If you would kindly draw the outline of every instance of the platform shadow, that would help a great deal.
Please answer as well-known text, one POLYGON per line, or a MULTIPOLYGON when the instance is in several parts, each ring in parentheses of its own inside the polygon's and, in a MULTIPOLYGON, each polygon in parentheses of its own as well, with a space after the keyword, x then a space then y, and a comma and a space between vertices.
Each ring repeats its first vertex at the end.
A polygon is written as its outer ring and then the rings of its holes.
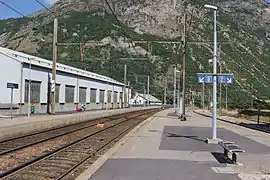
POLYGON ((178 114, 174 112, 172 113, 168 113, 167 116, 174 117, 178 117, 178 114))
POLYGON ((212 156, 221 164, 232 164, 231 160, 227 158, 224 154, 225 153, 217 152, 211 152, 212 156))
MULTIPOLYGON (((167 117, 178 117, 180 116, 176 113, 174 112, 173 113, 169 113, 168 112, 167 117)), ((191 116, 186 114, 185 117, 191 117, 191 116)))
POLYGON ((197 136, 193 136, 181 135, 167 132, 163 132, 166 134, 166 137, 174 137, 185 138, 198 141, 202 142, 206 142, 206 138, 202 138, 197 136))

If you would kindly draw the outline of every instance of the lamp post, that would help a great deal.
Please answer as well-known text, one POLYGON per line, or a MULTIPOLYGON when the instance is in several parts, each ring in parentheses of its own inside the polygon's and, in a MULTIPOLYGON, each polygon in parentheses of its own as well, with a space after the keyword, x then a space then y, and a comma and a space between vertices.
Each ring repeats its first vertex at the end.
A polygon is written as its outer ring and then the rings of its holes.
POLYGON ((212 9, 214 12, 214 43, 213 60, 213 104, 212 121, 212 139, 216 140, 215 139, 217 138, 216 125, 216 118, 217 100, 216 102, 217 96, 217 58, 217 34, 216 27, 217 7, 215 6, 206 4, 204 7, 210 9, 212 9))

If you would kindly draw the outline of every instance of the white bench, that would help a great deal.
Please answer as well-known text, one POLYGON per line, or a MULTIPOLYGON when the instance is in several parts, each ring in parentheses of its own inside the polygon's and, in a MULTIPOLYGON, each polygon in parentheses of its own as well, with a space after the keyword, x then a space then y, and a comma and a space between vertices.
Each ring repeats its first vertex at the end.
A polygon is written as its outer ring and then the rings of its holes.
POLYGON ((239 148, 240 147, 233 142, 225 141, 221 141, 218 143, 222 148, 223 146, 224 151, 224 155, 230 159, 234 164, 237 163, 237 157, 238 153, 242 153, 245 152, 243 149, 239 148), (231 154, 232 154, 232 157, 228 156, 231 154))

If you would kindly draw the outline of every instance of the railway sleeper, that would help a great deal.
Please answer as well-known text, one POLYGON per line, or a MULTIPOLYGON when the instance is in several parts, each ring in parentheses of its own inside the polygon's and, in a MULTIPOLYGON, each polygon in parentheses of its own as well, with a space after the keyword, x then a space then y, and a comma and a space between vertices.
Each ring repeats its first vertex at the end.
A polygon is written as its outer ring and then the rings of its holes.
POLYGON ((55 168, 68 168, 74 165, 74 163, 67 162, 69 163, 60 163, 62 164, 56 163, 49 163, 45 165, 42 166, 43 169, 43 167, 46 168, 50 168, 48 167, 55 168))
POLYGON ((82 149, 77 149, 67 150, 64 152, 69 153, 84 154, 85 154, 87 155, 92 153, 88 152, 93 150, 91 149, 90 151, 90 147, 89 149, 84 148, 82 149))
POLYGON ((66 159, 52 160, 46 161, 46 163, 51 164, 58 164, 63 161, 66 162, 64 163, 69 165, 70 163, 71 165, 75 163, 74 162, 78 161, 78 157, 77 159, 73 158, 75 159, 70 159, 64 158, 66 159))

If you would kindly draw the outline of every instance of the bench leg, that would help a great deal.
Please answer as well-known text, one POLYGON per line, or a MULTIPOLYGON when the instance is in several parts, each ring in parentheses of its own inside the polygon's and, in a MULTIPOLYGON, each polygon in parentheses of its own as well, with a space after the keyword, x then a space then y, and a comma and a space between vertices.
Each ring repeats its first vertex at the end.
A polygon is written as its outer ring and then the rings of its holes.
POLYGON ((225 148, 224 150, 224 154, 227 158, 228 156, 228 152, 225 148))
POLYGON ((234 164, 237 162, 237 154, 236 153, 232 153, 232 160, 234 164))

